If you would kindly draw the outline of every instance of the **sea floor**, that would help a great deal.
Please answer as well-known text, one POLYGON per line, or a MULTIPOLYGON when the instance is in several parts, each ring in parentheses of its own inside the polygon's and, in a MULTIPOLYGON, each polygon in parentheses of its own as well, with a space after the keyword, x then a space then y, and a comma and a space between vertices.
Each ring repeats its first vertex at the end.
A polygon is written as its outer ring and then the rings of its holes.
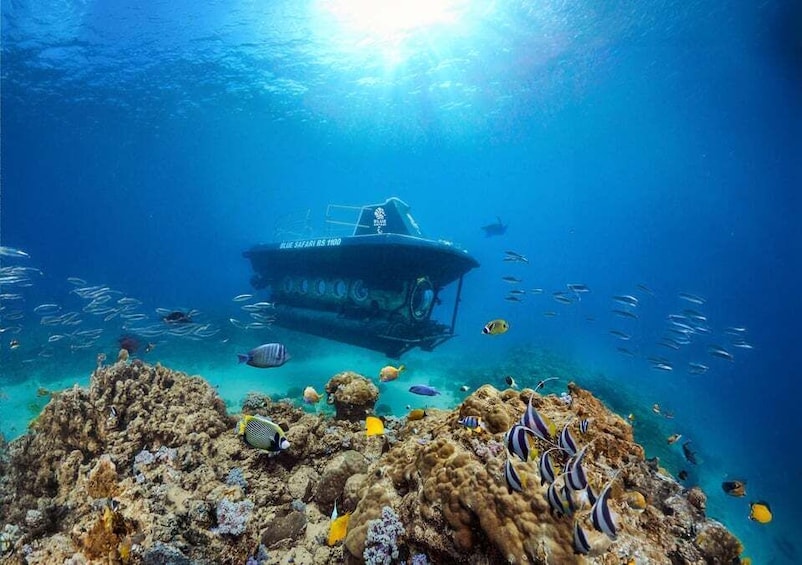
MULTIPOLYGON (((626 418, 631 413, 636 440, 644 446, 647 457, 659 457, 662 466, 676 476, 682 468, 688 472, 687 486, 698 484, 708 496, 708 515, 721 521, 743 541, 745 552, 755 564, 792 564, 802 562, 802 551, 790 526, 799 523, 799 498, 789 486, 792 480, 783 466, 773 464, 767 445, 730 432, 731 415, 718 410, 701 395, 662 391, 658 394, 634 381, 622 381, 594 370, 587 377, 576 376, 576 366, 570 366, 571 379, 600 398, 612 409, 626 418), (749 501, 768 500, 775 518, 766 526, 749 520, 749 501), (735 479, 747 480, 747 496, 735 499, 722 492, 721 481, 735 479), (681 444, 688 438, 699 459, 697 466, 684 460, 681 444), (683 439, 670 446, 665 439, 673 433, 683 433, 683 439), (662 402, 659 415, 652 406, 663 398, 670 398, 662 402)), ((510 369, 509 364, 494 370, 492 361, 470 362, 474 354, 451 348, 443 354, 413 352, 403 358, 407 368, 395 382, 378 383, 378 372, 386 364, 396 364, 380 354, 322 341, 305 339, 293 348, 293 359, 279 369, 261 370, 237 363, 236 353, 246 351, 246 344, 222 343, 212 347, 183 343, 157 348, 144 356, 144 360, 205 378, 216 387, 231 413, 236 413, 248 392, 257 392, 300 402, 303 388, 312 386, 325 397, 324 385, 335 373, 349 369, 374 378, 381 392, 376 412, 402 416, 411 408, 454 408, 467 393, 459 389, 465 384, 472 390, 486 383, 505 389, 504 376, 510 369), (418 397, 407 390, 413 384, 430 384, 442 392, 435 397, 418 397)), ((30 367, 29 377, 7 384, 0 380, 0 430, 7 440, 22 435, 52 394, 75 385, 87 386, 96 361, 88 355, 85 361, 68 363, 52 358, 30 367)), ((550 382, 544 392, 558 394, 566 390, 567 378, 550 382)), ((518 376, 518 387, 533 387, 538 381, 518 376)), ((323 401, 309 411, 332 411, 323 401)), ((548 372, 560 371, 552 365, 548 372)))

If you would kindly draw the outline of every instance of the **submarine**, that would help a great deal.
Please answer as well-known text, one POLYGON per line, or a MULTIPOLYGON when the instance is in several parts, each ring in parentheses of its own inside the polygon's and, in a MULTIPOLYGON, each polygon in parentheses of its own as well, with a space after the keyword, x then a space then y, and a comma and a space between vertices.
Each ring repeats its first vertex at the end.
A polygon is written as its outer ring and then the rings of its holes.
POLYGON ((272 243, 255 245, 242 253, 252 266, 251 284, 256 291, 267 291, 268 298, 275 306, 275 325, 380 352, 395 360, 414 348, 431 351, 454 336, 464 276, 480 265, 467 251, 448 241, 424 237, 407 204, 395 196, 381 203, 359 206, 329 205, 326 214, 328 233, 325 237, 312 237, 308 228, 293 237, 281 238, 272 243), (442 290, 453 283, 457 285, 448 323, 436 320, 432 314, 440 307, 447 308, 441 297, 442 290))

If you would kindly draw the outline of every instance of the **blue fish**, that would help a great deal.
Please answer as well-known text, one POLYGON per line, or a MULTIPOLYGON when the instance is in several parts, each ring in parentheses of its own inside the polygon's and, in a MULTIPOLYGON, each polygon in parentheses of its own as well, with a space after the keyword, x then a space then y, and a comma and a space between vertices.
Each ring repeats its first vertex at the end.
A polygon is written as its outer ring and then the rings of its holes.
POLYGON ((414 385, 409 388, 409 392, 420 395, 429 396, 435 396, 441 393, 431 386, 425 385, 414 385))

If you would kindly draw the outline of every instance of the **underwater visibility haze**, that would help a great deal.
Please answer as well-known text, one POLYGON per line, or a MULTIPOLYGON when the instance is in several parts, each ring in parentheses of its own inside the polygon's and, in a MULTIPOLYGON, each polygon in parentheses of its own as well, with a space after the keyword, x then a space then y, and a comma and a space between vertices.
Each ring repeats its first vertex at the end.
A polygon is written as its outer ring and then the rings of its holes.
MULTIPOLYGON (((251 390, 301 402, 305 386, 321 390, 334 373, 353 369, 380 386, 382 415, 405 416, 409 407, 453 408, 479 386, 534 388, 543 377, 558 377, 544 391, 560 395, 573 380, 631 422, 636 440, 674 476, 683 471, 708 494, 707 513, 737 535, 754 563, 802 563, 799 437, 802 201, 802 10, 798 2, 651 2, 278 0, 269 2, 118 2, 2 0, 0 256, 0 433, 9 441, 22 435, 53 394, 77 384, 85 387, 101 353, 113 362, 121 346, 143 361, 202 376, 215 386, 233 414, 251 390), (267 289, 251 286, 254 270, 244 251, 286 238, 287 230, 327 238, 327 205, 378 205, 393 196, 405 203, 424 237, 469 253, 479 264, 463 276, 454 336, 430 351, 414 348, 395 361, 376 351, 283 327, 267 289), (749 519, 751 501, 768 501, 774 518, 768 524, 749 519), (721 483, 746 481, 746 497, 728 496, 721 483), (424 397, 409 393, 409 386, 433 387, 440 394, 424 397), (405 368, 385 382, 381 368, 402 363, 405 368), (251 349, 278 342, 287 348, 254 354, 251 349), (688 440, 696 465, 682 452, 688 440)), ((449 326, 458 285, 451 282, 440 294, 432 316, 449 326)), ((368 270, 394 274, 399 265, 377 260, 368 270)))

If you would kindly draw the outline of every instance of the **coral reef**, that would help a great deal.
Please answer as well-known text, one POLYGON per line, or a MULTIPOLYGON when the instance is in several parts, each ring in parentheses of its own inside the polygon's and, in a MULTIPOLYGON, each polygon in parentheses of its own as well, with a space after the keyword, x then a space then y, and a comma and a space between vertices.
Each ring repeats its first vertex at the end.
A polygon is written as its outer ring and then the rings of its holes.
MULTIPOLYGON (((705 517, 705 494, 697 487, 687 491, 645 456, 628 423, 605 408, 591 393, 571 384, 569 405, 556 396, 482 386, 453 411, 431 410, 418 421, 386 417, 384 436, 366 437, 363 421, 378 399, 378 389, 368 380, 353 372, 337 373, 325 387, 339 414, 333 419, 255 394, 248 397, 242 411, 265 415, 285 429, 292 448, 275 456, 251 448, 234 433, 237 418, 229 415, 214 389, 201 379, 135 360, 96 368, 88 389, 73 388, 53 397, 28 433, 7 446, 7 453, 0 453, 0 563, 226 564, 431 563, 574 563, 571 518, 551 514, 535 461, 516 463, 525 487, 523 492, 509 492, 504 481, 504 432, 523 415, 528 401, 559 428, 586 417, 593 423, 576 441, 588 449, 583 465, 596 493, 613 478, 609 505, 619 529, 615 542, 587 526, 592 551, 583 562, 610 564, 633 558, 639 563, 732 563, 741 552, 740 543, 722 525, 705 517), (330 548, 326 543, 334 503, 340 514, 351 513, 345 542, 330 548), (479 434, 457 423, 468 415, 481 417, 488 430, 479 434)), ((550 446, 539 439, 532 444, 542 450, 550 446)), ((586 520, 587 507, 576 514, 586 520)))

